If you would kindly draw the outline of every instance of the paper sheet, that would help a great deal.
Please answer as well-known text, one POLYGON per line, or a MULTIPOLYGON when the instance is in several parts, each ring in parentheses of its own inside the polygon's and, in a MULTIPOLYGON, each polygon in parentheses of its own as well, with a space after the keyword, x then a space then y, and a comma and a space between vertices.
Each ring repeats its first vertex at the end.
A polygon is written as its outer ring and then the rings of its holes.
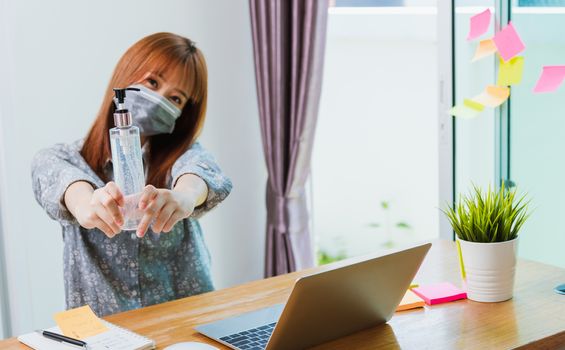
POLYGON ((467 40, 473 40, 482 35, 488 30, 490 23, 491 17, 491 13, 490 9, 488 9, 476 15, 475 15, 470 18, 470 28, 467 40))
MULTIPOLYGON (((102 321, 110 330, 82 340, 87 342, 89 350, 131 350, 154 349, 156 344, 152 340, 104 321, 102 321)), ((36 332, 32 332, 18 337, 19 341, 34 349, 49 350, 60 350, 65 349, 70 350, 79 348, 69 345, 65 345, 47 338, 36 332)), ((63 333, 59 327, 48 328, 48 331, 60 334, 63 333)))
POLYGON ((491 39, 487 39, 479 42, 479 45, 478 45, 473 58, 472 58, 471 62, 474 62, 490 55, 496 52, 497 50, 493 40, 491 39))
POLYGON ((510 21, 507 26, 496 34, 493 39, 494 42, 500 55, 504 61, 507 61, 514 57, 525 49, 525 46, 512 24, 510 21))
POLYGON ((65 336, 71 337, 77 339, 84 339, 107 331, 108 329, 94 313, 88 305, 85 306, 57 313, 53 316, 55 321, 65 336))
POLYGON ((473 101, 485 106, 493 108, 497 107, 505 102, 508 98, 511 90, 507 87, 501 87, 497 86, 489 85, 482 93, 472 98, 473 101))
POLYGON ((553 92, 559 87, 565 78, 565 66, 544 66, 540 77, 538 80, 534 90, 535 93, 553 92))
POLYGON ((505 62, 501 57, 499 68, 497 83, 498 86, 506 86, 515 85, 520 83, 522 79, 524 64, 524 57, 519 56, 505 62))

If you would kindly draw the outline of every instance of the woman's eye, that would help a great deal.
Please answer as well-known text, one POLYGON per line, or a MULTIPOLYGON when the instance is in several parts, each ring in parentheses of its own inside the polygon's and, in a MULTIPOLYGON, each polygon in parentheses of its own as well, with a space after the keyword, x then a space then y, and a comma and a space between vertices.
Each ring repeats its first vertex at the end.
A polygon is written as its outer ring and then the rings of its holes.
POLYGON ((182 100, 177 96, 173 96, 169 98, 172 100, 170 101, 172 101, 178 105, 181 105, 182 104, 182 100))
POLYGON ((151 78, 148 78, 147 81, 153 88, 158 88, 158 82, 155 80, 151 78))

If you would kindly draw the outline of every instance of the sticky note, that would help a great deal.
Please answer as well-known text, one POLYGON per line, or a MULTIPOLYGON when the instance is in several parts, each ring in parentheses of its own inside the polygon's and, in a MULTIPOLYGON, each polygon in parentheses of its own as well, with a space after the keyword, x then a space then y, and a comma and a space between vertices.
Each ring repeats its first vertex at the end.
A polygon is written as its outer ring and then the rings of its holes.
POLYGON ((464 104, 454 106, 447 112, 451 115, 455 117, 466 119, 471 119, 476 117, 482 112, 478 110, 471 108, 464 104))
POLYGON ((488 56, 496 52, 497 50, 493 40, 491 39, 487 39, 479 42, 479 44, 471 61, 472 62, 474 62, 478 60, 488 56))
POLYGON ((504 60, 500 59, 499 69, 497 83, 498 86, 507 86, 519 84, 521 82, 524 66, 524 57, 520 56, 511 59, 505 62, 504 60))
POLYGON ((470 18, 470 28, 469 33, 466 40, 471 40, 475 39, 483 34, 488 30, 490 23, 491 17, 491 13, 490 9, 488 9, 476 15, 475 15, 470 18))
POLYGON ((565 77, 565 66, 544 66, 541 75, 536 84, 534 91, 536 93, 552 92, 556 90, 560 86, 563 81, 565 77))
POLYGON ((493 40, 498 51, 503 60, 507 61, 514 57, 525 49, 525 46, 512 24, 510 21, 507 26, 499 32, 495 34, 493 40))
POLYGON ((504 87, 489 85, 482 93, 472 98, 473 101, 482 105, 493 108, 497 107, 503 103, 508 99, 510 93, 510 89, 508 87, 504 87))
POLYGON ((398 306, 396 310, 396 311, 400 311, 412 309, 417 308, 424 307, 425 303, 423 299, 418 296, 413 292, 411 290, 407 290, 402 300, 398 306))
POLYGON ((463 281, 465 282, 466 280, 466 273, 461 249, 460 242, 459 240, 456 240, 456 244, 458 253, 458 257, 460 268, 461 276, 463 281))
POLYGON ((94 313, 90 307, 87 305, 85 306, 57 313, 53 316, 55 321, 65 336, 66 336, 78 339, 82 339, 102 333, 108 330, 108 329, 94 313))
POLYGON ((484 105, 470 99, 464 99, 464 104, 465 106, 480 112, 484 110, 484 105))
POLYGON ((413 292, 420 297, 429 305, 433 305, 467 298, 467 293, 448 282, 423 286, 412 289, 413 292))

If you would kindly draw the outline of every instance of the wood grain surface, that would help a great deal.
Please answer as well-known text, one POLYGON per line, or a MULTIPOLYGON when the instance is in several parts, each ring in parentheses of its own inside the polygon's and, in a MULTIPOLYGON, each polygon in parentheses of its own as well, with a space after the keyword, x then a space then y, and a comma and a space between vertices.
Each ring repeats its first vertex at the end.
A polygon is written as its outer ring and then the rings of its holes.
MULTIPOLYGON (((565 296, 554 293, 553 289, 557 284, 565 283, 565 269, 520 259, 518 263, 514 298, 509 301, 498 303, 481 303, 465 300, 413 310, 398 312, 389 322, 316 347, 316 349, 482 349, 530 348, 537 349, 557 349, 565 346, 565 296)), ((194 331, 194 326, 274 304, 285 302, 297 277, 343 265, 346 261, 245 284, 204 294, 104 317, 109 321, 155 340, 159 349, 178 342, 197 341, 211 344, 221 349, 227 348, 194 331)), ((415 280, 419 284, 449 281, 461 287, 457 257, 453 241, 435 241, 415 280)), ((12 338, 0 342, 0 349, 30 349, 12 338)))

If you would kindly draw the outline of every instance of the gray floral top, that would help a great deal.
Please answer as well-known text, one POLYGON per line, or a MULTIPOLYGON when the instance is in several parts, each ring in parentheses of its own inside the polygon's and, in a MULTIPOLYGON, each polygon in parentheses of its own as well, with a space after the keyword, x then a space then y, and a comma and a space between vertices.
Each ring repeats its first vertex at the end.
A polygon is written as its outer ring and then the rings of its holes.
MULTIPOLYGON (((35 197, 50 217, 61 224, 64 244, 64 274, 67 308, 73 308, 88 304, 98 316, 102 316, 176 299, 213 290, 210 272, 210 256, 204 241, 199 223, 197 219, 227 197, 232 187, 231 181, 223 175, 211 154, 197 142, 177 160, 172 168, 168 183, 170 188, 182 174, 191 173, 199 176, 208 184, 208 198, 190 217, 178 222, 169 233, 157 234, 149 230, 144 238, 137 238, 134 231, 124 231, 110 239, 100 230, 82 228, 62 202, 64 193, 71 183, 81 180, 89 182, 96 188, 103 187, 104 183, 94 172, 79 153, 84 140, 79 140, 71 144, 58 144, 38 152, 32 162, 32 180, 35 197)), ((106 169, 108 178, 113 179, 112 166, 110 161, 106 169)))

